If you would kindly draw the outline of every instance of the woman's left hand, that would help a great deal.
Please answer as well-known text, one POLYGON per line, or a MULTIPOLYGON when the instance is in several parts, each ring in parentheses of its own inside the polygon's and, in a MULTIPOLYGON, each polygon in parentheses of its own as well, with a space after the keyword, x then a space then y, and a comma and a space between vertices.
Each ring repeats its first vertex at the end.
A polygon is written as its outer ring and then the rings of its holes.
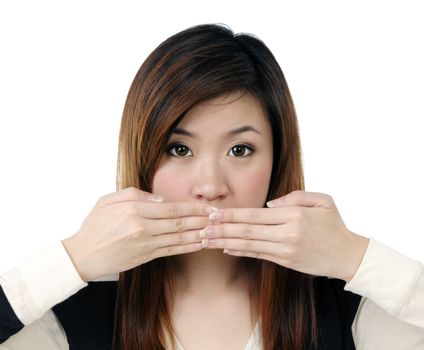
POLYGON ((202 243, 204 248, 215 249, 223 249, 228 254, 236 256, 245 256, 268 260, 291 269, 313 275, 343 279, 348 282, 352 279, 361 262, 369 243, 369 239, 349 231, 344 224, 333 200, 328 194, 300 191, 295 191, 272 201, 272 208, 229 208, 221 209, 210 215, 210 220, 214 220, 214 225, 208 226, 201 232, 201 237, 205 237, 202 243), (214 233, 210 236, 205 236, 206 229, 213 229, 214 233))

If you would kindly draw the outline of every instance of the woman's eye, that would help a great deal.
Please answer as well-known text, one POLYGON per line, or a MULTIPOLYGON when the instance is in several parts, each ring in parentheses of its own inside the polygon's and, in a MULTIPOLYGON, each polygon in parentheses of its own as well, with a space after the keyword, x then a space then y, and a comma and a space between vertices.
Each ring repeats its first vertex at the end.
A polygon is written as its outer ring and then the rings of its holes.
MULTIPOLYGON (((188 147, 183 144, 172 144, 167 147, 167 153, 173 156, 180 157, 186 157, 193 156, 193 155, 188 147)), ((246 157, 250 155, 254 152, 253 148, 246 145, 240 144, 232 147, 229 152, 233 154, 233 157, 237 157, 241 158, 246 157), (248 154, 245 153, 248 152, 248 154)))
POLYGON ((175 144, 168 146, 167 151, 170 154, 174 156, 181 157, 185 157, 187 154, 189 150, 190 149, 186 146, 182 144, 175 144))
POLYGON ((245 157, 249 155, 255 151, 250 147, 246 145, 240 144, 232 147, 230 151, 231 152, 233 153, 235 157, 239 157, 241 158, 245 157), (246 156, 246 150, 251 153, 248 153, 246 156))

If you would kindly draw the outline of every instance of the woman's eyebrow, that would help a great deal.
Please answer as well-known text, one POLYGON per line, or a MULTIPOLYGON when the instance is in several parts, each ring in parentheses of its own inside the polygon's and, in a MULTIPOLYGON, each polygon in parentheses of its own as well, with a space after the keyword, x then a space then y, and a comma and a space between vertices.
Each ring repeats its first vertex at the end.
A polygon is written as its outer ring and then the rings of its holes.
MULTIPOLYGON (((247 125, 228 131, 225 135, 225 137, 229 137, 232 136, 249 131, 258 133, 260 136, 261 134, 257 129, 252 126, 248 125, 247 125)), ((172 132, 172 134, 175 134, 187 136, 196 139, 198 138, 197 134, 188 131, 182 128, 175 128, 172 132)))

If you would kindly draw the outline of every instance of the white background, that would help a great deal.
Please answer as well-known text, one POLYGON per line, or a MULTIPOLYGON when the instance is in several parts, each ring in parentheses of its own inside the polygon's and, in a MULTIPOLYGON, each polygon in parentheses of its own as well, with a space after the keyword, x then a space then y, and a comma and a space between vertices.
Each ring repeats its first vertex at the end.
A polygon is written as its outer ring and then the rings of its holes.
POLYGON ((297 108, 302 141, 306 191, 323 192, 332 195, 348 228, 356 233, 375 238, 416 259, 423 261, 424 170, 423 166, 424 126, 423 82, 424 78, 424 13, 419 1, 354 1, 310 1, 270 2, 199 1, 193 4, 178 1, 170 3, 131 1, 33 1, 1 1, 0 8, 0 184, 0 273, 33 254, 52 242, 75 233, 100 196, 115 191, 116 161, 120 117, 129 86, 138 68, 150 52, 170 35, 199 23, 225 23, 235 31, 253 33, 263 40, 275 55, 285 74, 297 108))

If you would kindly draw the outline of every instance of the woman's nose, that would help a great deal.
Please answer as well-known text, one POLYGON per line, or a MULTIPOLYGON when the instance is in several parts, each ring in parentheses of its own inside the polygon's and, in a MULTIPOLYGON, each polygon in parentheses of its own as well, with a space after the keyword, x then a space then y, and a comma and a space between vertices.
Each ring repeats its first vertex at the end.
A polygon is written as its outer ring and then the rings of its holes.
POLYGON ((220 201, 224 199, 228 194, 229 189, 228 188, 227 179, 224 171, 219 165, 210 163, 201 165, 191 174, 193 181, 192 193, 196 200, 202 200, 211 202, 214 201, 220 201))

